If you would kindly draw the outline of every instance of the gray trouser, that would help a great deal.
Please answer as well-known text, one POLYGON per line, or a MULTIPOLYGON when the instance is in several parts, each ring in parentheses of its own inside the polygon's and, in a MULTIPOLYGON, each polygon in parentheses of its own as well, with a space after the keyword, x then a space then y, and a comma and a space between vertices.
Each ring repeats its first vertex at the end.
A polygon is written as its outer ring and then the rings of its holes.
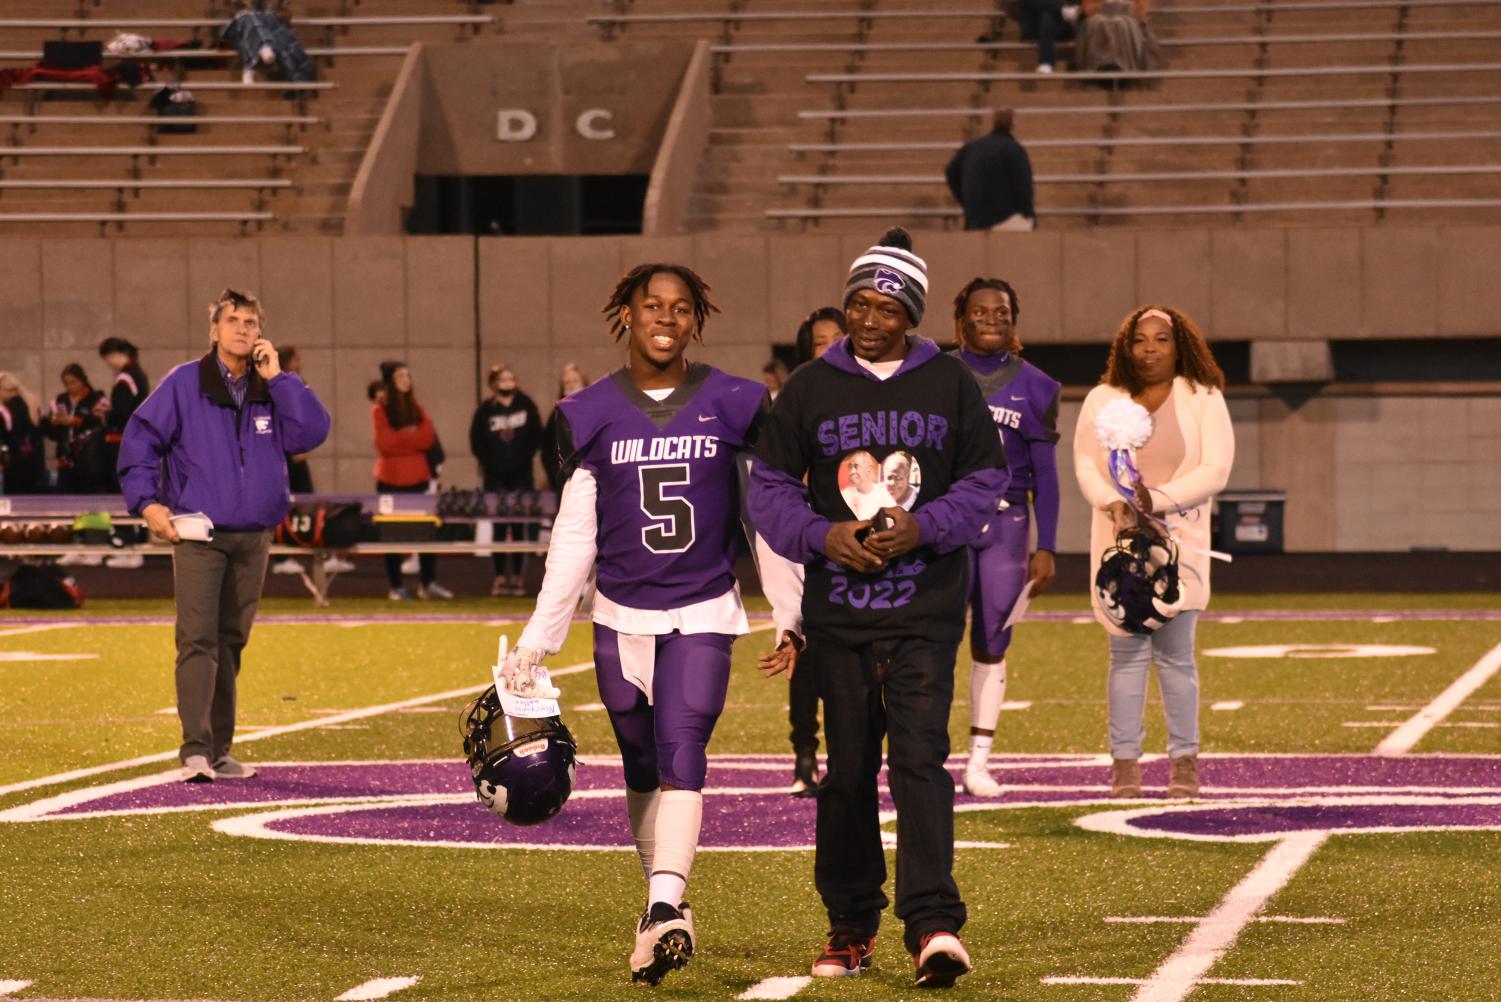
POLYGON ((270 541, 269 530, 249 532, 217 532, 211 542, 184 541, 173 546, 174 587, 176 606, 176 679, 177 705, 183 733, 180 759, 202 754, 212 763, 229 752, 235 731, 236 681, 242 652, 247 643, 264 584, 270 541))
POLYGON ((1199 688, 1194 651, 1196 611, 1184 611, 1151 635, 1109 636, 1110 656, 1108 685, 1109 732, 1112 757, 1119 759, 1138 759, 1142 756, 1145 733, 1143 721, 1150 667, 1155 660, 1168 732, 1168 752, 1171 758, 1199 754, 1198 706, 1199 688))

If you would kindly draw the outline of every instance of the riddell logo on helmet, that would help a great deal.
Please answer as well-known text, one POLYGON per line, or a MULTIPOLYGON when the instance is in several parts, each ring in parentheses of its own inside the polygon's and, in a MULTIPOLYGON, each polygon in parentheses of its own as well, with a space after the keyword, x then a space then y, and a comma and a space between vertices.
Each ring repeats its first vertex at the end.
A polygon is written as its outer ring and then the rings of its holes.
POLYGON ((548 746, 548 741, 545 739, 540 739, 517 746, 513 751, 513 754, 519 757, 528 757, 539 753, 545 750, 548 746))
POLYGON ((905 283, 899 274, 886 268, 879 268, 873 280, 876 291, 884 295, 895 296, 905 288, 905 283))

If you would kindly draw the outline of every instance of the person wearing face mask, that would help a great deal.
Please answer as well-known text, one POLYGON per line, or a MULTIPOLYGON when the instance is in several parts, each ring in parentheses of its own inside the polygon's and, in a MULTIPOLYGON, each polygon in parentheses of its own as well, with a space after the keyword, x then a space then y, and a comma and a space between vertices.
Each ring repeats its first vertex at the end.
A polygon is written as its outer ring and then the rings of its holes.
POLYGON ((1074 436, 1074 465, 1079 487, 1092 510, 1091 554, 1104 554, 1121 534, 1144 533, 1169 537, 1178 547, 1179 612, 1152 633, 1128 633, 1101 611, 1098 589, 1091 589, 1094 614, 1109 633, 1108 713, 1112 766, 1111 793, 1117 797, 1140 797, 1142 788, 1143 719, 1150 667, 1156 665, 1168 732, 1169 797, 1194 797, 1199 791, 1198 681, 1194 648, 1196 620, 1210 597, 1210 501, 1226 484, 1234 459, 1234 434, 1223 393, 1224 377, 1202 332, 1186 314, 1167 306, 1144 306, 1132 312, 1115 333, 1104 377, 1085 399, 1074 436), (1134 453, 1139 477, 1131 504, 1124 499, 1110 473, 1107 454, 1096 432, 1096 417, 1107 404, 1131 400, 1151 414, 1151 436, 1134 453))
MULTIPOLYGON (((472 419, 469 433, 470 447, 481 467, 484 490, 488 492, 535 491, 533 465, 541 443, 542 424, 537 407, 530 397, 519 389, 514 371, 508 365, 496 364, 490 368, 487 382, 491 393, 479 405, 472 419)), ((495 553, 491 556, 494 574, 490 595, 519 595, 523 593, 527 555, 495 553)), ((495 541, 537 539, 537 526, 512 522, 494 524, 495 541)))
POLYGON ((970 754, 963 785, 972 796, 998 797, 1002 790, 988 772, 987 761, 1006 688, 1007 656, 1012 631, 1003 627, 1028 582, 1033 596, 1046 592, 1053 580, 1060 495, 1056 461, 1057 417, 1060 384, 1020 357, 1021 343, 1018 333, 1020 307, 1016 291, 1002 279, 977 277, 961 289, 954 302, 955 335, 961 347, 954 353, 969 368, 986 399, 1006 455, 1010 480, 1003 499, 972 548, 971 614, 970 754), (1028 554, 1033 520, 1036 528, 1036 547, 1028 554))
MULTIPOLYGON (((814 881, 828 915, 829 938, 810 969, 815 977, 854 976, 871 967, 880 917, 887 904, 878 781, 885 738, 889 786, 896 810, 896 908, 919 988, 949 987, 972 966, 958 935, 968 916, 953 875, 953 780, 946 769, 956 653, 964 628, 969 543, 996 509, 1006 483, 1005 456, 979 388, 963 364, 911 330, 923 320, 928 271, 905 230, 895 227, 853 262, 843 291, 849 335, 792 375, 771 410, 755 450, 748 501, 752 523, 774 552, 805 567, 802 614, 808 664, 815 670, 824 704, 828 769, 818 788, 814 881), (873 465, 898 452, 911 455, 923 474, 912 511, 890 503, 865 518, 853 509, 841 487, 854 463, 873 465)), ((788 667, 765 657, 758 666, 769 677, 788 667)))

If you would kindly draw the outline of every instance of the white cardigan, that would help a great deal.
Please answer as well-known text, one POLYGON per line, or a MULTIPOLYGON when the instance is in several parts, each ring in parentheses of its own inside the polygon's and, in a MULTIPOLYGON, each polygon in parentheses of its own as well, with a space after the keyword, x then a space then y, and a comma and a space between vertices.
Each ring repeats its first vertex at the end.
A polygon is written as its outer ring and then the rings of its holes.
MULTIPOLYGON (((1226 486, 1234 458, 1234 433, 1223 394, 1218 389, 1192 385, 1181 376, 1174 378, 1172 397, 1184 441, 1184 459, 1168 482, 1149 486, 1157 514, 1166 520, 1179 549, 1180 582, 1185 610, 1205 610, 1210 596, 1210 500, 1226 486)), ((1099 558, 1116 539, 1108 505, 1122 498, 1109 477, 1106 452, 1095 435, 1095 416, 1110 401, 1131 396, 1126 390, 1101 384, 1089 392, 1082 406, 1074 436, 1074 467, 1080 490, 1092 509, 1090 592, 1096 618, 1113 634, 1126 635, 1103 617, 1094 594, 1093 577, 1099 558)))

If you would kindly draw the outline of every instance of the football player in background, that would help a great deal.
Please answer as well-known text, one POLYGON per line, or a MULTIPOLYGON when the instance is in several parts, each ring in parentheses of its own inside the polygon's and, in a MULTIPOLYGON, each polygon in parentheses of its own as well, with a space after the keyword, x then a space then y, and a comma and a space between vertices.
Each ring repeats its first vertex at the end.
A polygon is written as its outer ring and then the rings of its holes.
POLYGON ((654 984, 687 962, 695 950, 693 914, 683 897, 697 847, 707 766, 706 746, 725 702, 733 642, 749 629, 733 570, 740 543, 739 454, 753 443, 766 392, 763 385, 684 358, 712 311, 708 287, 694 271, 677 264, 643 264, 621 278, 604 309, 612 330, 627 346, 626 366, 558 403, 558 441, 564 483, 537 605, 515 648, 518 665, 527 669, 560 649, 591 568, 597 564, 597 589, 592 608, 597 683, 621 752, 627 788, 626 810, 649 891, 630 960, 632 980, 654 984))
POLYGON ((1002 789, 988 772, 987 761, 1006 687, 1006 655, 1012 631, 1003 627, 1028 581, 1034 598, 1053 584, 1060 492, 1056 460, 1057 420, 1060 384, 1020 357, 1019 302, 1015 290, 1002 279, 977 277, 961 289, 954 302, 955 334, 960 347, 954 352, 972 372, 984 395, 1005 450, 1010 479, 1001 504, 972 546, 970 752, 963 785, 968 794, 985 797, 1000 796, 1002 789), (1036 521, 1036 546, 1029 556, 1029 502, 1036 521))

